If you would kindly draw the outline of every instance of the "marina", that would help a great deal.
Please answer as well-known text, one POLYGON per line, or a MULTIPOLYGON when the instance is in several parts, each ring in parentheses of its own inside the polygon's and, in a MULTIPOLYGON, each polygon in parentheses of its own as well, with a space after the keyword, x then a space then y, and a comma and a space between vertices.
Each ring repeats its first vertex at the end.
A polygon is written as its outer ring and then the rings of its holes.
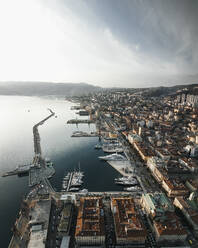
POLYGON ((83 171, 82 173, 79 169, 79 171, 75 172, 77 171, 67 173, 67 175, 63 178, 62 185, 62 192, 75 191, 79 191, 81 186, 83 183, 82 179, 84 175, 83 176, 83 171))

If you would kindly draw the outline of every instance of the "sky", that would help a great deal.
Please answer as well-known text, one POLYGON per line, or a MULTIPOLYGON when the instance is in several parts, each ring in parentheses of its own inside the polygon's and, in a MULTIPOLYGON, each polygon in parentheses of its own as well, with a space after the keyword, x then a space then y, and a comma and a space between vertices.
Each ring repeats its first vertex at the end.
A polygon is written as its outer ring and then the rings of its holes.
POLYGON ((85 82, 104 87, 143 87, 163 85, 173 85, 177 83, 188 83, 188 79, 197 78, 198 58, 198 1, 193 0, 75 0, 7 0, 0 2, 0 81, 37 81, 60 82, 85 82))

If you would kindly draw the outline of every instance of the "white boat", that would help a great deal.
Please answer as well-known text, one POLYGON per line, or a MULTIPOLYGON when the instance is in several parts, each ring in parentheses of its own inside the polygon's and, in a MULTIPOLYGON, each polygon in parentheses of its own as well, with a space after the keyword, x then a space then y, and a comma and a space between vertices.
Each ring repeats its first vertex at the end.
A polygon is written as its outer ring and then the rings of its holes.
POLYGON ((114 153, 113 154, 105 156, 99 156, 98 158, 102 160, 108 161, 112 161, 110 160, 115 161, 123 161, 128 159, 124 156, 120 154, 114 153))
POLYGON ((83 193, 88 193, 88 189, 84 189, 86 188, 83 189, 78 192, 83 193))
POLYGON ((75 188, 73 187, 68 190, 70 191, 79 191, 79 188, 75 188))
POLYGON ((103 147, 101 146, 103 145, 97 144, 93 147, 96 149, 101 149, 103 147))
POLYGON ((113 180, 118 181, 123 181, 128 179, 128 177, 122 177, 120 178, 116 178, 113 180))
POLYGON ((127 187, 123 189, 126 191, 134 192, 141 191, 143 190, 141 188, 137 186, 132 186, 134 187, 127 187))
POLYGON ((129 185, 127 186, 137 185, 138 183, 136 179, 134 178, 130 178, 132 179, 119 180, 115 180, 115 183, 121 185, 129 185))
POLYGON ((124 151, 122 146, 118 145, 114 146, 115 145, 110 145, 106 146, 102 145, 104 146, 102 148, 104 152, 111 153, 122 153, 124 151))

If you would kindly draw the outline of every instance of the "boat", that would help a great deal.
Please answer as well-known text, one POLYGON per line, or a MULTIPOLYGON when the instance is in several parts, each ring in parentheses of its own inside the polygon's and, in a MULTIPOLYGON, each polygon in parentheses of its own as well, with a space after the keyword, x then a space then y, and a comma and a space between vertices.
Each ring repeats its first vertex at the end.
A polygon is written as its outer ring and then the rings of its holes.
POLYGON ((121 185, 129 185, 127 186, 137 185, 138 183, 138 181, 134 178, 128 178, 126 179, 122 180, 124 179, 118 180, 120 179, 115 180, 115 183, 121 185))
POLYGON ((104 152, 111 153, 122 153, 124 151, 122 146, 120 145, 103 145, 102 148, 104 152))
POLYGON ((114 153, 113 154, 105 156, 99 156, 98 158, 102 160, 109 161, 123 161, 128 159, 124 156, 120 154, 114 153))
POLYGON ((88 189, 85 188, 79 191, 81 193, 88 193, 88 189))
POLYGON ((128 177, 122 177, 120 178, 116 178, 113 180, 118 181, 123 181, 128 179, 128 177))
POLYGON ((78 188, 73 187, 68 190, 70 191, 79 191, 79 188, 78 188))
POLYGON ((103 145, 97 144, 93 147, 96 149, 101 149, 103 147, 101 146, 103 145))
POLYGON ((134 192, 141 191, 143 190, 141 188, 137 186, 132 186, 134 187, 127 187, 123 189, 126 191, 134 192))

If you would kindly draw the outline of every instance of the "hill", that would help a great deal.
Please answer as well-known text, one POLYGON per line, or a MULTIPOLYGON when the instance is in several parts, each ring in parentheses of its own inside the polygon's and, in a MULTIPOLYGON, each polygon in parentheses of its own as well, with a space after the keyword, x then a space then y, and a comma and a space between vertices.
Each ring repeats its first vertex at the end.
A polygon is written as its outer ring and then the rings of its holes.
POLYGON ((0 95, 12 95, 33 96, 75 96, 84 95, 89 93, 96 92, 97 92, 103 89, 102 88, 88 84, 84 83, 59 83, 39 82, 1 82, 0 85, 0 95))

